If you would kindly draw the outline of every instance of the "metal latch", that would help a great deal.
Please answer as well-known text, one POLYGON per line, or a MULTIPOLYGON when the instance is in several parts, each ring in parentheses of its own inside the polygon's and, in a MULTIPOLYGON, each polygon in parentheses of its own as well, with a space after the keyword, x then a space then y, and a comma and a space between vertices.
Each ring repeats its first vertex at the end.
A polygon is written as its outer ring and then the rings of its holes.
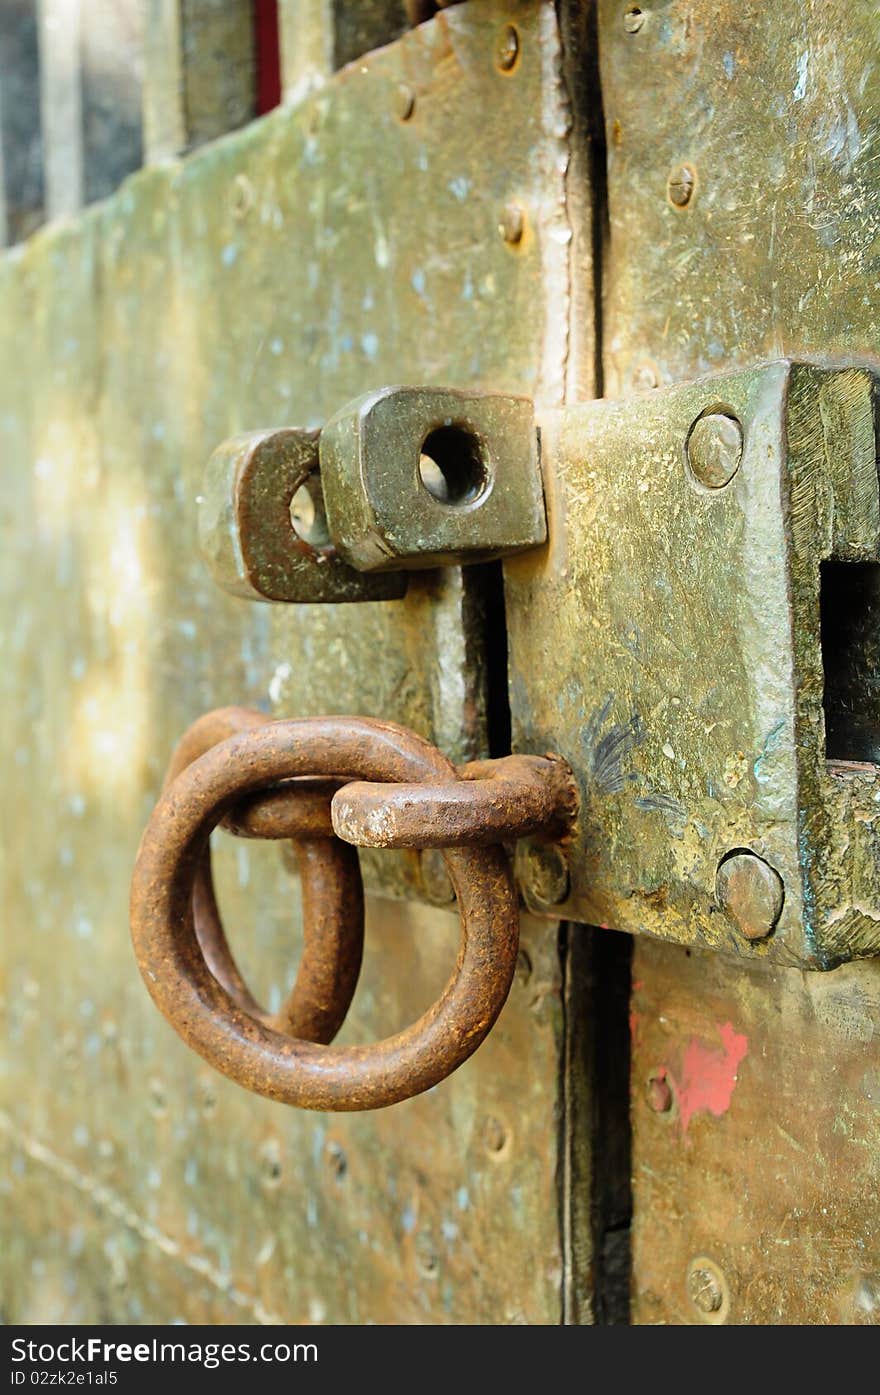
POLYGON ((519 841, 515 865, 523 897, 534 912, 817 969, 880 952, 880 522, 874 380, 869 370, 777 362, 617 402, 600 401, 538 415, 524 399, 425 388, 387 388, 354 402, 318 431, 282 430, 235 438, 212 457, 202 507, 202 543, 218 581, 237 594, 272 600, 390 600, 402 595, 407 570, 503 557, 513 757, 458 768, 414 733, 384 722, 334 718, 274 722, 238 708, 210 715, 185 738, 141 847, 133 888, 132 931, 150 993, 181 1033, 218 1068, 271 1097, 318 1108, 360 1109, 391 1103, 441 1080, 481 1042, 505 1000, 517 947, 517 901, 506 851, 519 841), (461 960, 441 999, 413 1028, 372 1048, 327 1048, 345 1014, 359 969, 363 894, 357 861, 344 846, 442 849, 462 918, 461 960), (293 838, 301 867, 307 926, 305 962, 289 1005, 271 1018, 250 998, 227 949, 211 888, 207 837, 220 821, 244 836, 293 838))

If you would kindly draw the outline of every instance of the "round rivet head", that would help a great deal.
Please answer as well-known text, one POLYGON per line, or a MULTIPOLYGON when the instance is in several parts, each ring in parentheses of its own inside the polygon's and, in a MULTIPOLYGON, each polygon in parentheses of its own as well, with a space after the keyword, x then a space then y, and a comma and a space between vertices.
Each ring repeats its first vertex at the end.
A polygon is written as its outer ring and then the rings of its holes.
POLYGON ((667 196, 671 204, 677 209, 687 208, 693 197, 696 181, 696 175, 694 170, 689 164, 681 164, 676 166, 670 171, 667 181, 667 196))
POLYGON ((638 33, 644 23, 645 15, 639 6, 632 5, 625 11, 623 19, 623 26, 626 33, 633 34, 638 33))
POLYGON ((562 849, 556 844, 543 844, 537 841, 521 840, 517 846, 515 860, 516 876, 528 908, 539 912, 554 907, 564 902, 569 893, 570 877, 567 859, 562 849))
POLYGON ((750 852, 738 852, 728 857, 719 865, 716 876, 716 898, 719 905, 735 923, 739 931, 749 940, 760 940, 769 936, 777 924, 784 902, 784 883, 779 873, 763 859, 750 852))
POLYGON ((510 246, 518 246, 522 241, 525 229, 525 214, 521 205, 514 202, 506 204, 499 220, 498 229, 504 241, 510 246))
POLYGON ((661 1069, 654 1072, 648 1079, 646 1093, 648 1106, 653 1112, 663 1114, 667 1113, 672 1109, 673 1101, 673 1093, 665 1071, 661 1069))
POLYGON ((401 82, 396 89, 394 102, 395 114, 402 123, 410 120, 414 112, 416 103, 415 91, 407 84, 401 82))
POLYGON ((707 489, 720 489, 730 483, 740 466, 743 452, 743 434, 741 425, 735 417, 724 413, 714 412, 699 417, 693 425, 687 438, 686 449, 688 465, 694 478, 707 489))
POLYGON ((728 1315, 730 1301, 728 1289, 724 1275, 713 1261, 703 1256, 691 1261, 688 1267, 686 1285, 688 1297, 693 1307, 702 1320, 711 1323, 723 1323, 728 1315))
POLYGON ((495 61, 497 66, 501 71, 510 72, 516 65, 520 51, 518 31, 513 24, 507 24, 502 29, 499 35, 495 51, 495 61))

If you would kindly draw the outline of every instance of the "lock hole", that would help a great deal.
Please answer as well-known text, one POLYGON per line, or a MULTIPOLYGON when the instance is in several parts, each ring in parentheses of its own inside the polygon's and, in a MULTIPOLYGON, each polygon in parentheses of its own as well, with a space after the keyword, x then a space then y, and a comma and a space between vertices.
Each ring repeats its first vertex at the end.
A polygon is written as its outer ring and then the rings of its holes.
POLYGON ((880 765, 880 563, 829 560, 821 563, 820 578, 821 649, 824 674, 823 702, 826 736, 826 759, 839 762, 866 762, 880 765))
POLYGON ((319 478, 314 472, 299 486, 292 496, 289 509, 291 524, 296 535, 303 542, 316 549, 324 548, 330 544, 330 536, 319 478))
POLYGON ((419 479, 425 490, 437 501, 452 507, 472 506, 486 494, 490 483, 490 474, 483 444, 473 432, 460 425, 445 425, 431 431, 422 444, 418 465, 419 479))

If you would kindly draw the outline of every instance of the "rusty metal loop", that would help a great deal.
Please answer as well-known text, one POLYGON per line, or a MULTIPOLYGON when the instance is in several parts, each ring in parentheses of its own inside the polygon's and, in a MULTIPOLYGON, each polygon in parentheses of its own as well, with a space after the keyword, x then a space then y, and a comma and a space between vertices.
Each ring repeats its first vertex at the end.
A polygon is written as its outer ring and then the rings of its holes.
POLYGON ((212 747, 181 772, 161 798, 145 831, 136 863, 130 898, 133 945, 147 986, 157 1006, 186 1041, 213 1066, 250 1089, 279 1101, 316 1109, 359 1110, 390 1105, 436 1085, 471 1055, 491 1028, 506 999, 514 973, 518 943, 518 908, 511 871, 502 848, 444 849, 444 858, 458 898, 462 927, 458 962, 440 998, 417 1022, 393 1036, 370 1046, 330 1047, 288 1035, 241 1005, 206 965, 195 931, 192 891, 211 831, 243 797, 304 776, 395 782, 455 780, 455 769, 441 753, 410 731, 392 724, 362 719, 320 718, 267 723, 243 730, 212 747))
MULTIPOLYGON (((357 852, 333 836, 329 802, 339 782, 301 780, 240 802, 222 821, 222 827, 240 836, 264 839, 291 838, 300 872, 303 909, 303 950, 296 982, 279 1012, 268 1014, 252 996, 231 953, 217 905, 212 874, 210 844, 206 843, 194 875, 192 902, 194 935, 209 970, 243 1012, 292 1035, 320 1043, 331 1042, 345 1019, 358 979, 363 949, 363 891, 357 852)), ((185 732, 171 757, 163 788, 168 791, 182 772, 208 751, 231 736, 264 727, 271 719, 257 710, 229 706, 203 715, 185 732)))
POLYGON ((333 828, 339 837, 359 846, 391 848, 417 848, 453 846, 489 846, 539 832, 550 840, 561 837, 569 828, 578 809, 574 778, 568 765, 558 757, 514 756, 472 763, 458 769, 458 780, 432 784, 400 783, 390 789, 384 784, 360 782, 346 784, 332 799, 333 828))

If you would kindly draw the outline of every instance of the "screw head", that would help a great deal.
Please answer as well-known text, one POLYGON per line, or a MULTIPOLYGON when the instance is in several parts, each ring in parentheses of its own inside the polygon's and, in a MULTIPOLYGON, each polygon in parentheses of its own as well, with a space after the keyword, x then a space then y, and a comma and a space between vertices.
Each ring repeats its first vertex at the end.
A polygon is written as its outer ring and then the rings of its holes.
POLYGON ((623 19, 623 25, 625 32, 632 34, 636 33, 642 28, 645 18, 644 12, 637 6, 633 5, 625 11, 623 19))
POLYGON ((522 241, 525 229, 525 212, 521 205, 515 202, 506 204, 499 220, 498 229, 505 242, 510 246, 518 246, 522 241))
POLYGON ((784 882, 776 869, 752 852, 744 851, 731 854, 721 862, 716 872, 716 898, 719 905, 734 922, 743 936, 750 940, 759 940, 768 937, 776 926, 784 904, 784 882))
POLYGON ((401 83, 396 87, 394 106, 396 117, 402 122, 409 121, 415 111, 416 99, 414 90, 407 84, 401 83))
POLYGON ((429 848, 422 851, 420 858, 420 871, 425 894, 431 903, 438 906, 448 905, 455 901, 455 892, 446 867, 445 861, 440 850, 435 848, 429 848))
POLYGON ((667 196, 671 204, 678 209, 683 209, 690 203, 695 189, 696 177, 694 169, 689 164, 679 164, 670 171, 667 182, 667 196))
POLYGON ((740 466, 743 452, 743 432, 739 421, 734 417, 725 413, 713 412, 699 417, 692 426, 687 438, 686 447, 687 462, 694 478, 707 489, 720 489, 730 483, 740 466))
POLYGON ((521 840, 517 846, 515 860, 516 876, 528 908, 540 911, 559 905, 567 898, 570 885, 570 876, 566 855, 557 844, 543 844, 537 841, 521 840))
POLYGON ((507 24, 501 30, 495 47, 495 58, 496 66, 503 72, 511 72, 516 64, 519 56, 520 48, 518 31, 513 24, 507 24))
POLYGON ((650 1109, 656 1113, 667 1113, 671 1110, 673 1103, 673 1093, 664 1069, 659 1069, 650 1076, 647 1085, 647 1102, 650 1109))

